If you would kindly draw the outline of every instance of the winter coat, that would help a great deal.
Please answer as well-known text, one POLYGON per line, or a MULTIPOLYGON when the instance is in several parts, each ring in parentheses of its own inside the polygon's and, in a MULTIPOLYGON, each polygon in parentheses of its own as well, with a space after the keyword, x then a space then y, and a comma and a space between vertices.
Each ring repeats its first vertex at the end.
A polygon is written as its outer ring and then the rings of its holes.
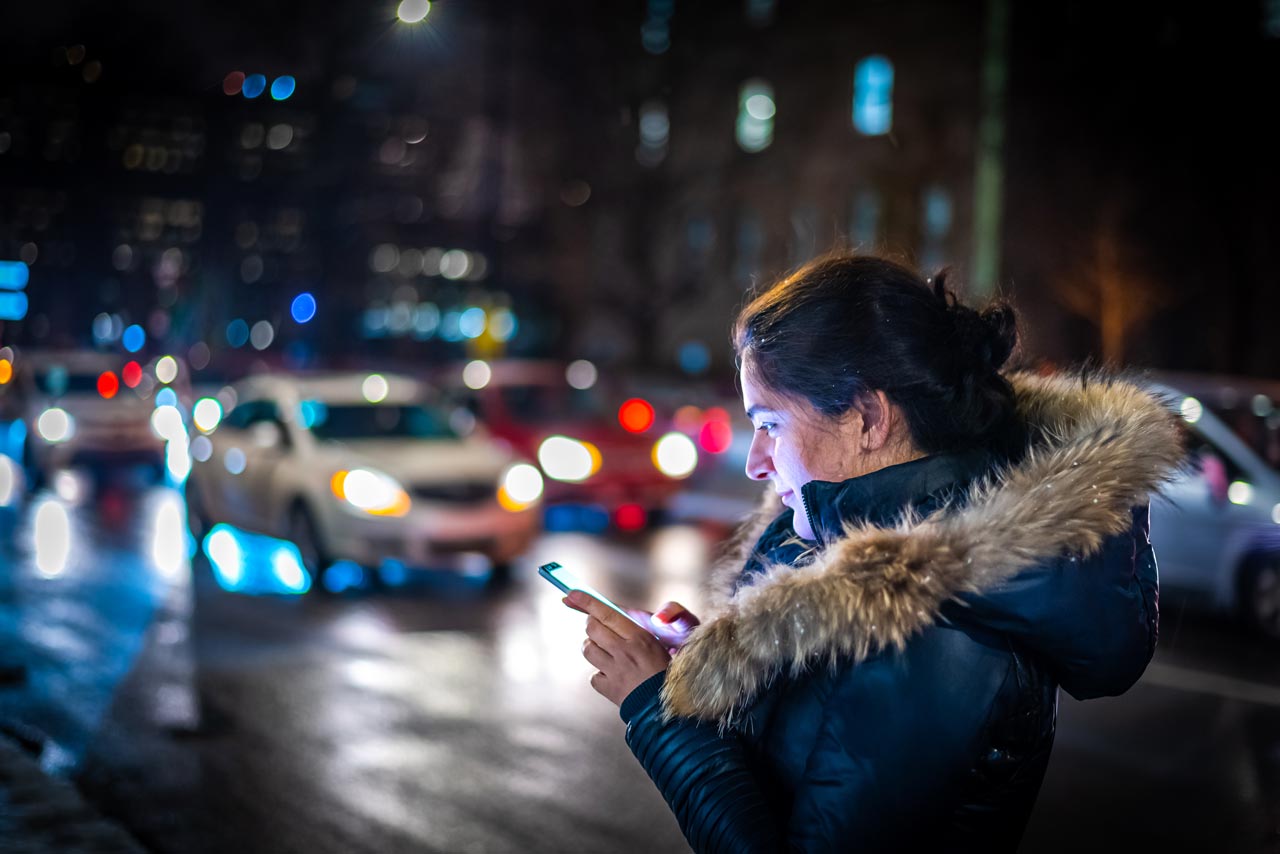
POLYGON ((1120 694, 1139 678, 1152 654, 1157 631, 1157 570, 1148 537, 1146 502, 1182 461, 1183 433, 1179 422, 1161 402, 1125 382, 1019 376, 1012 378, 1029 442, 1025 454, 1002 464, 982 453, 935 455, 840 483, 811 482, 801 490, 820 542, 796 541, 788 512, 772 499, 740 531, 735 552, 713 573, 712 614, 664 671, 635 689, 622 704, 628 744, 664 796, 693 848, 700 852, 916 850, 926 845, 944 850, 1014 851, 1044 776, 1053 739, 1058 685, 1079 698, 1120 694))

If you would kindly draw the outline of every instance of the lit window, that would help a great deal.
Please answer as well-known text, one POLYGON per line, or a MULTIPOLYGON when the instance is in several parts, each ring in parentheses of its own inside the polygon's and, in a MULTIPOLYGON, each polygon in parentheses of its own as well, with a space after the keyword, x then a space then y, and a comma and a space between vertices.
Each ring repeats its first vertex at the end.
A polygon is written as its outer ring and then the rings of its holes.
POLYGON ((865 58, 856 65, 854 78, 853 123, 856 129, 864 135, 880 135, 889 133, 892 126, 892 98, 894 78, 893 64, 884 56, 874 55, 865 58))

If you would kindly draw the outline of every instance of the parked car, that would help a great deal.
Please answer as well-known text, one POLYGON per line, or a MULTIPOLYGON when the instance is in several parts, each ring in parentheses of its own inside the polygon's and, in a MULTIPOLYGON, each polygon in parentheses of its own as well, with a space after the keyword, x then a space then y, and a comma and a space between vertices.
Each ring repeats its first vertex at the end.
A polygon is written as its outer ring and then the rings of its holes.
POLYGON ((35 488, 54 470, 77 465, 146 465, 161 477, 165 470, 165 437, 155 429, 156 395, 160 393, 152 362, 150 376, 145 367, 134 362, 129 378, 136 370, 138 379, 132 386, 122 380, 123 369, 131 360, 122 355, 85 351, 24 351, 16 361, 15 379, 25 431, 23 458, 29 483, 35 488))
POLYGON ((571 366, 556 361, 500 360, 454 367, 438 379, 455 399, 461 400, 493 436, 507 442, 520 455, 537 460, 547 480, 547 502, 553 504, 603 508, 613 525, 623 529, 643 528, 683 487, 683 480, 695 470, 699 456, 695 445, 686 435, 670 430, 670 414, 657 413, 649 402, 617 392, 584 361, 571 366))
POLYGON ((307 572, 319 581, 335 561, 375 568, 392 561, 403 567, 461 568, 463 553, 484 554, 499 579, 539 533, 542 481, 537 469, 500 444, 480 434, 461 437, 424 385, 403 376, 372 374, 297 375, 271 374, 248 377, 220 396, 228 408, 208 397, 197 402, 193 413, 192 472, 185 488, 193 533, 202 540, 217 522, 294 542, 307 572))
POLYGON ((1267 433, 1280 427, 1274 401, 1280 401, 1280 385, 1227 378, 1169 374, 1154 376, 1153 389, 1166 395, 1186 422, 1191 435, 1189 466, 1152 505, 1152 535, 1164 589, 1185 591, 1217 608, 1235 612, 1250 628, 1274 640, 1280 640, 1280 473, 1259 451, 1267 452, 1267 433), (1246 429, 1250 417, 1260 421, 1263 429, 1255 434, 1246 429), (1242 432, 1262 441, 1260 448, 1245 441, 1242 432))

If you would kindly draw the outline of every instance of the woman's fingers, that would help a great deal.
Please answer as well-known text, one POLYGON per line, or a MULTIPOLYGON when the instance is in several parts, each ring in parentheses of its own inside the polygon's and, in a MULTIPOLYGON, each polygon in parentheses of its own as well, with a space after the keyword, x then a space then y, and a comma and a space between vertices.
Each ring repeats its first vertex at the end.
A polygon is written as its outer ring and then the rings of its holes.
POLYGON ((603 671, 609 668, 614 658, 605 650, 589 638, 583 642, 582 653, 584 658, 598 670, 603 671))

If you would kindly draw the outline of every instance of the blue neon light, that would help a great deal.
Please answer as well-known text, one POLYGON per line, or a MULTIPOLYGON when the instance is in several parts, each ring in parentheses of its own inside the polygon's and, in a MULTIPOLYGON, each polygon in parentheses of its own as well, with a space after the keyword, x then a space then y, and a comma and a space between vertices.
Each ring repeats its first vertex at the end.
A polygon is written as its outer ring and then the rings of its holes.
POLYGON ((20 290, 26 287, 29 280, 29 269, 27 264, 21 261, 0 261, 0 289, 9 290, 20 290))
POLYGON ((248 99, 254 99, 261 95, 266 88, 266 79, 264 75, 260 74, 252 74, 245 78, 242 88, 242 94, 248 99))
POLYGON ((305 324, 315 317, 317 307, 316 300, 312 294, 308 292, 304 292, 297 295, 292 302, 291 307, 291 314, 294 320, 300 324, 305 324))
POLYGON ((0 320, 9 320, 14 321, 23 319, 26 315, 29 306, 27 295, 21 291, 14 292, 6 291, 0 293, 0 320))
POLYGON ((146 340, 145 332, 141 326, 137 324, 133 324, 124 330, 122 337, 122 343, 127 352, 136 353, 145 346, 146 340))
POLYGON ((287 99, 294 94, 296 87, 296 82, 294 77, 289 75, 284 75, 275 79, 271 85, 270 92, 272 98, 277 101, 282 101, 287 99))

